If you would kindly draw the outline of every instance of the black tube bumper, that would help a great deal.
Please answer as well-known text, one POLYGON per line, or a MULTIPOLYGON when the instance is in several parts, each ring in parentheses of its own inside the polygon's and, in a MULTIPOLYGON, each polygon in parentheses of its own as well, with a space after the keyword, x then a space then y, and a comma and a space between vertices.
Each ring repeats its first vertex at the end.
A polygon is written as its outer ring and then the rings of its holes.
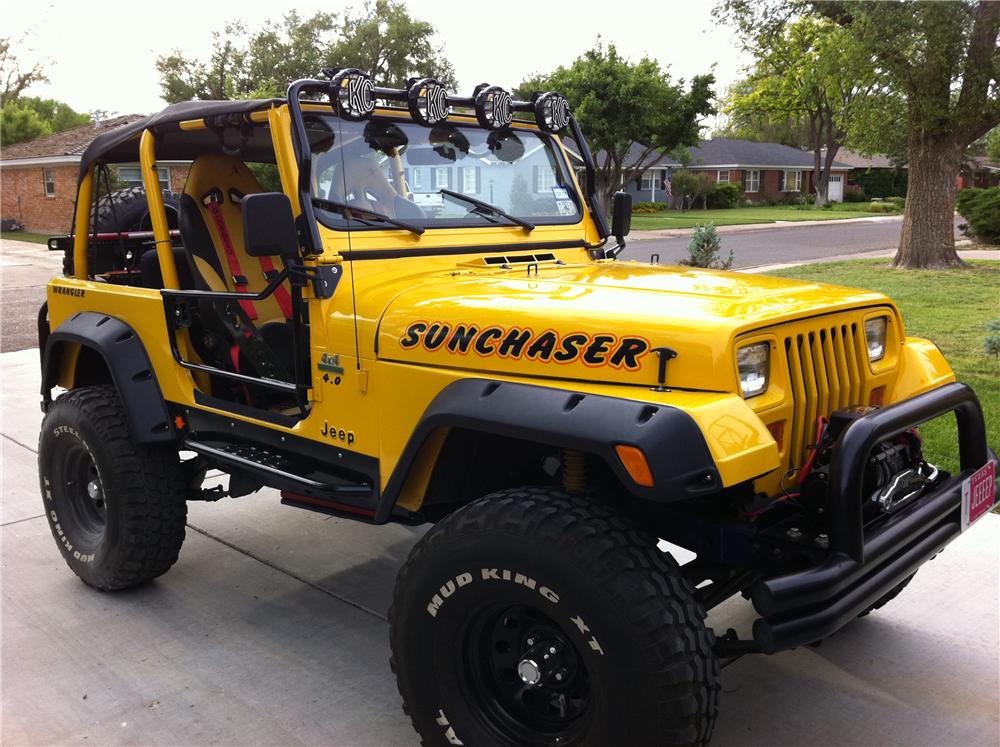
POLYGON ((822 640, 842 627, 906 579, 961 532, 962 481, 996 456, 987 447, 982 413, 977 397, 967 385, 952 383, 900 403, 875 411, 853 422, 842 435, 831 465, 829 509, 831 554, 824 563, 799 572, 759 581, 752 590, 752 601, 761 618, 754 623, 753 635, 756 643, 767 654, 822 640), (955 412, 958 424, 961 471, 915 501, 911 506, 882 520, 877 527, 866 531, 862 518, 861 481, 869 454, 877 443, 948 412, 955 412))

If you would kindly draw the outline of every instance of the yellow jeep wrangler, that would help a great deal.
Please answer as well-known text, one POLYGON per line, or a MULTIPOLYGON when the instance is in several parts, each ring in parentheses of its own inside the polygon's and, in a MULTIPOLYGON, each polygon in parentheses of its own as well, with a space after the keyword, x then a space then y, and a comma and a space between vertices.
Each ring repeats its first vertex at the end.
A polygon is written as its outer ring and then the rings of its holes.
POLYGON ((906 336, 897 307, 884 295, 815 283, 617 260, 630 224, 630 197, 616 195, 609 225, 595 192, 595 162, 565 99, 552 91, 521 102, 499 86, 480 85, 470 97, 454 96, 433 79, 412 80, 405 90, 383 88, 354 68, 291 84, 285 100, 189 101, 98 137, 82 156, 74 233, 49 243, 67 254, 69 274, 52 280, 39 319, 44 420, 38 453, 41 490, 54 537, 70 568, 91 586, 110 591, 148 582, 175 563, 185 534, 186 502, 277 489, 283 504, 369 523, 432 524, 398 574, 390 617, 392 661, 405 707, 425 744, 701 744, 708 741, 717 710, 720 658, 751 652, 770 654, 821 640, 896 595, 917 570, 995 502, 993 465, 978 399, 954 375, 933 342, 906 336), (115 163, 141 162, 150 231, 101 228, 97 216, 109 213, 97 189, 115 163), (952 412, 957 417, 960 472, 951 474, 924 461, 917 425, 952 412), (759 616, 749 638, 715 634, 705 624, 706 611, 738 593, 750 598, 759 616), (156 160, 191 161, 183 195, 164 197, 158 182, 156 160), (696 558, 680 566, 660 542, 687 548, 696 558), (222 485, 205 487, 209 469, 229 475, 222 485))

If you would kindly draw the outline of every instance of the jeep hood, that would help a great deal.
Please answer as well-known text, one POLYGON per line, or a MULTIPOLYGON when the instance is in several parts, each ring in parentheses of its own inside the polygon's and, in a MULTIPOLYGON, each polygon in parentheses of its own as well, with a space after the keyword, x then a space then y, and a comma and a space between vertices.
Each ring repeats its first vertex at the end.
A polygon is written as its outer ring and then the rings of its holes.
POLYGON ((733 345, 738 335, 796 319, 853 308, 891 304, 882 294, 828 285, 749 274, 624 262, 599 262, 579 265, 547 265, 506 269, 458 269, 415 279, 386 307, 377 331, 377 350, 379 359, 521 376, 588 380, 650 386, 657 382, 658 357, 654 349, 668 346, 678 354, 667 367, 667 385, 674 388, 735 392, 737 384, 733 345))

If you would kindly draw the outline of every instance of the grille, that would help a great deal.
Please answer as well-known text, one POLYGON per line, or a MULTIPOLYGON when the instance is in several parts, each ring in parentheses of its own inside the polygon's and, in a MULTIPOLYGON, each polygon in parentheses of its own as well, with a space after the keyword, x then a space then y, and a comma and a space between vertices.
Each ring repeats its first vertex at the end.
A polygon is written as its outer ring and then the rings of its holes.
POLYGON ((814 440, 817 418, 821 416, 828 417, 832 411, 860 402, 862 391, 861 362, 867 359, 858 323, 847 322, 824 327, 785 338, 784 343, 793 403, 793 411, 788 459, 790 469, 802 467, 814 440))

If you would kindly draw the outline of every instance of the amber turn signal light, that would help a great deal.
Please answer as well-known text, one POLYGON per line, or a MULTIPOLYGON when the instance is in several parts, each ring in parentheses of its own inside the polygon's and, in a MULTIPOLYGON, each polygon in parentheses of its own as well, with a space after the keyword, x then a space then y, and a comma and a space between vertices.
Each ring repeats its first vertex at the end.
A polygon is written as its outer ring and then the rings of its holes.
POLYGON ((622 464, 634 482, 638 485, 645 487, 653 487, 653 479, 649 465, 643 452, 638 447, 622 444, 615 445, 615 450, 622 464))

